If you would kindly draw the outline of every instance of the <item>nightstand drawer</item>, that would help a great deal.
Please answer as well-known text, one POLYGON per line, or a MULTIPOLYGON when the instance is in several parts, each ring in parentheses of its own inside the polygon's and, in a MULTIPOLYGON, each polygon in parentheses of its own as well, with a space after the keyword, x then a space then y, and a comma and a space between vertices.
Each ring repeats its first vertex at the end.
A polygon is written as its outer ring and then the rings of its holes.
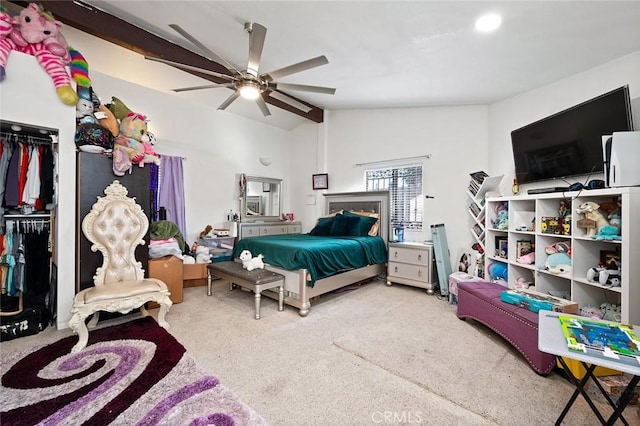
POLYGON ((394 277, 403 278, 418 281, 429 283, 431 280, 430 268, 427 266, 421 266, 410 264, 393 262, 389 262, 388 267, 388 278, 391 279, 394 277))
POLYGON ((391 246, 389 249, 389 262, 401 262, 430 267, 431 263, 430 249, 428 248, 421 249, 407 248, 391 246))

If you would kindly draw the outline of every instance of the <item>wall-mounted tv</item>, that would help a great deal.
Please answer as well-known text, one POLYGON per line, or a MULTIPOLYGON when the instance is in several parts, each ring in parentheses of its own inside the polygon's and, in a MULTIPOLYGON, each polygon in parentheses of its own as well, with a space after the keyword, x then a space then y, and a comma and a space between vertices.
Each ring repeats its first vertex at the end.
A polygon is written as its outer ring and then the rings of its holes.
POLYGON ((617 131, 632 131, 633 127, 628 86, 624 86, 511 132, 512 146, 515 166, 516 178, 520 184, 545 180, 560 179, 572 176, 603 172, 602 136, 617 131))

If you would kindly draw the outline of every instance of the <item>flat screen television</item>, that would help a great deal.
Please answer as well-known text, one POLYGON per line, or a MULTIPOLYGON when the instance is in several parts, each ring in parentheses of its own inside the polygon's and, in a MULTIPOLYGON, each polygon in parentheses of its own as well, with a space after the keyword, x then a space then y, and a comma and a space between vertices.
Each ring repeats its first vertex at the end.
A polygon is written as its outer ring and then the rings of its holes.
POLYGON ((624 86, 518 129, 511 131, 511 137, 517 182, 521 184, 545 180, 560 179, 572 176, 603 172, 604 168, 602 141, 602 136, 611 134, 616 131, 632 131, 633 127, 628 86, 624 86))

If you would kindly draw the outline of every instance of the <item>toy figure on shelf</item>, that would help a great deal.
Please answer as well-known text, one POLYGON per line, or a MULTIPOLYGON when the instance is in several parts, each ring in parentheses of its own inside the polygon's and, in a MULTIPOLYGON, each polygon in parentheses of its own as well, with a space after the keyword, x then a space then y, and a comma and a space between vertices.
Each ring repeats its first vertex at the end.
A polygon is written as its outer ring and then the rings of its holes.
POLYGON ((578 226, 581 227, 586 228, 587 232, 586 236, 592 237, 596 236, 599 230, 603 227, 610 225, 605 217, 599 210, 599 204, 591 201, 582 203, 576 210, 576 213, 584 215, 584 220, 579 221, 578 226))

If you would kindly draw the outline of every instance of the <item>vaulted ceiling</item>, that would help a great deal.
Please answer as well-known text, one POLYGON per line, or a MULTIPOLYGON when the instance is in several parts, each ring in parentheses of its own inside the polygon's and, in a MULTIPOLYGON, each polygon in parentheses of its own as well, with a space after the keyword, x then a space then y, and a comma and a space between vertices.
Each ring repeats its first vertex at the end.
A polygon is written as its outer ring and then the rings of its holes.
MULTIPOLYGON (((299 92, 288 92, 312 108, 307 114, 275 99, 267 101, 272 105, 287 110, 302 120, 322 121, 324 110, 487 104, 539 87, 592 68, 640 49, 640 1, 517 1, 497 2, 475 1, 115 1, 92 0, 88 1, 46 1, 44 6, 65 24, 147 55, 158 56, 225 73, 225 68, 203 57, 194 46, 170 28, 168 24, 178 24, 220 56, 240 69, 247 68, 248 35, 243 27, 245 22, 257 22, 268 28, 260 70, 269 71, 320 55, 327 55, 329 64, 282 78, 289 83, 336 87, 336 95, 299 92), (493 33, 479 33, 474 28, 474 20, 486 11, 502 14, 503 25, 493 33)), ((255 119, 267 122, 278 117, 262 117, 259 108, 248 109, 255 119)), ((228 89, 205 89, 211 91, 212 102, 219 102, 220 92, 228 89)), ((183 92, 175 96, 202 98, 202 94, 183 92)), ((215 77, 200 74, 198 80, 216 81, 215 77)), ((232 104, 227 110, 234 114, 236 108, 232 104)))

